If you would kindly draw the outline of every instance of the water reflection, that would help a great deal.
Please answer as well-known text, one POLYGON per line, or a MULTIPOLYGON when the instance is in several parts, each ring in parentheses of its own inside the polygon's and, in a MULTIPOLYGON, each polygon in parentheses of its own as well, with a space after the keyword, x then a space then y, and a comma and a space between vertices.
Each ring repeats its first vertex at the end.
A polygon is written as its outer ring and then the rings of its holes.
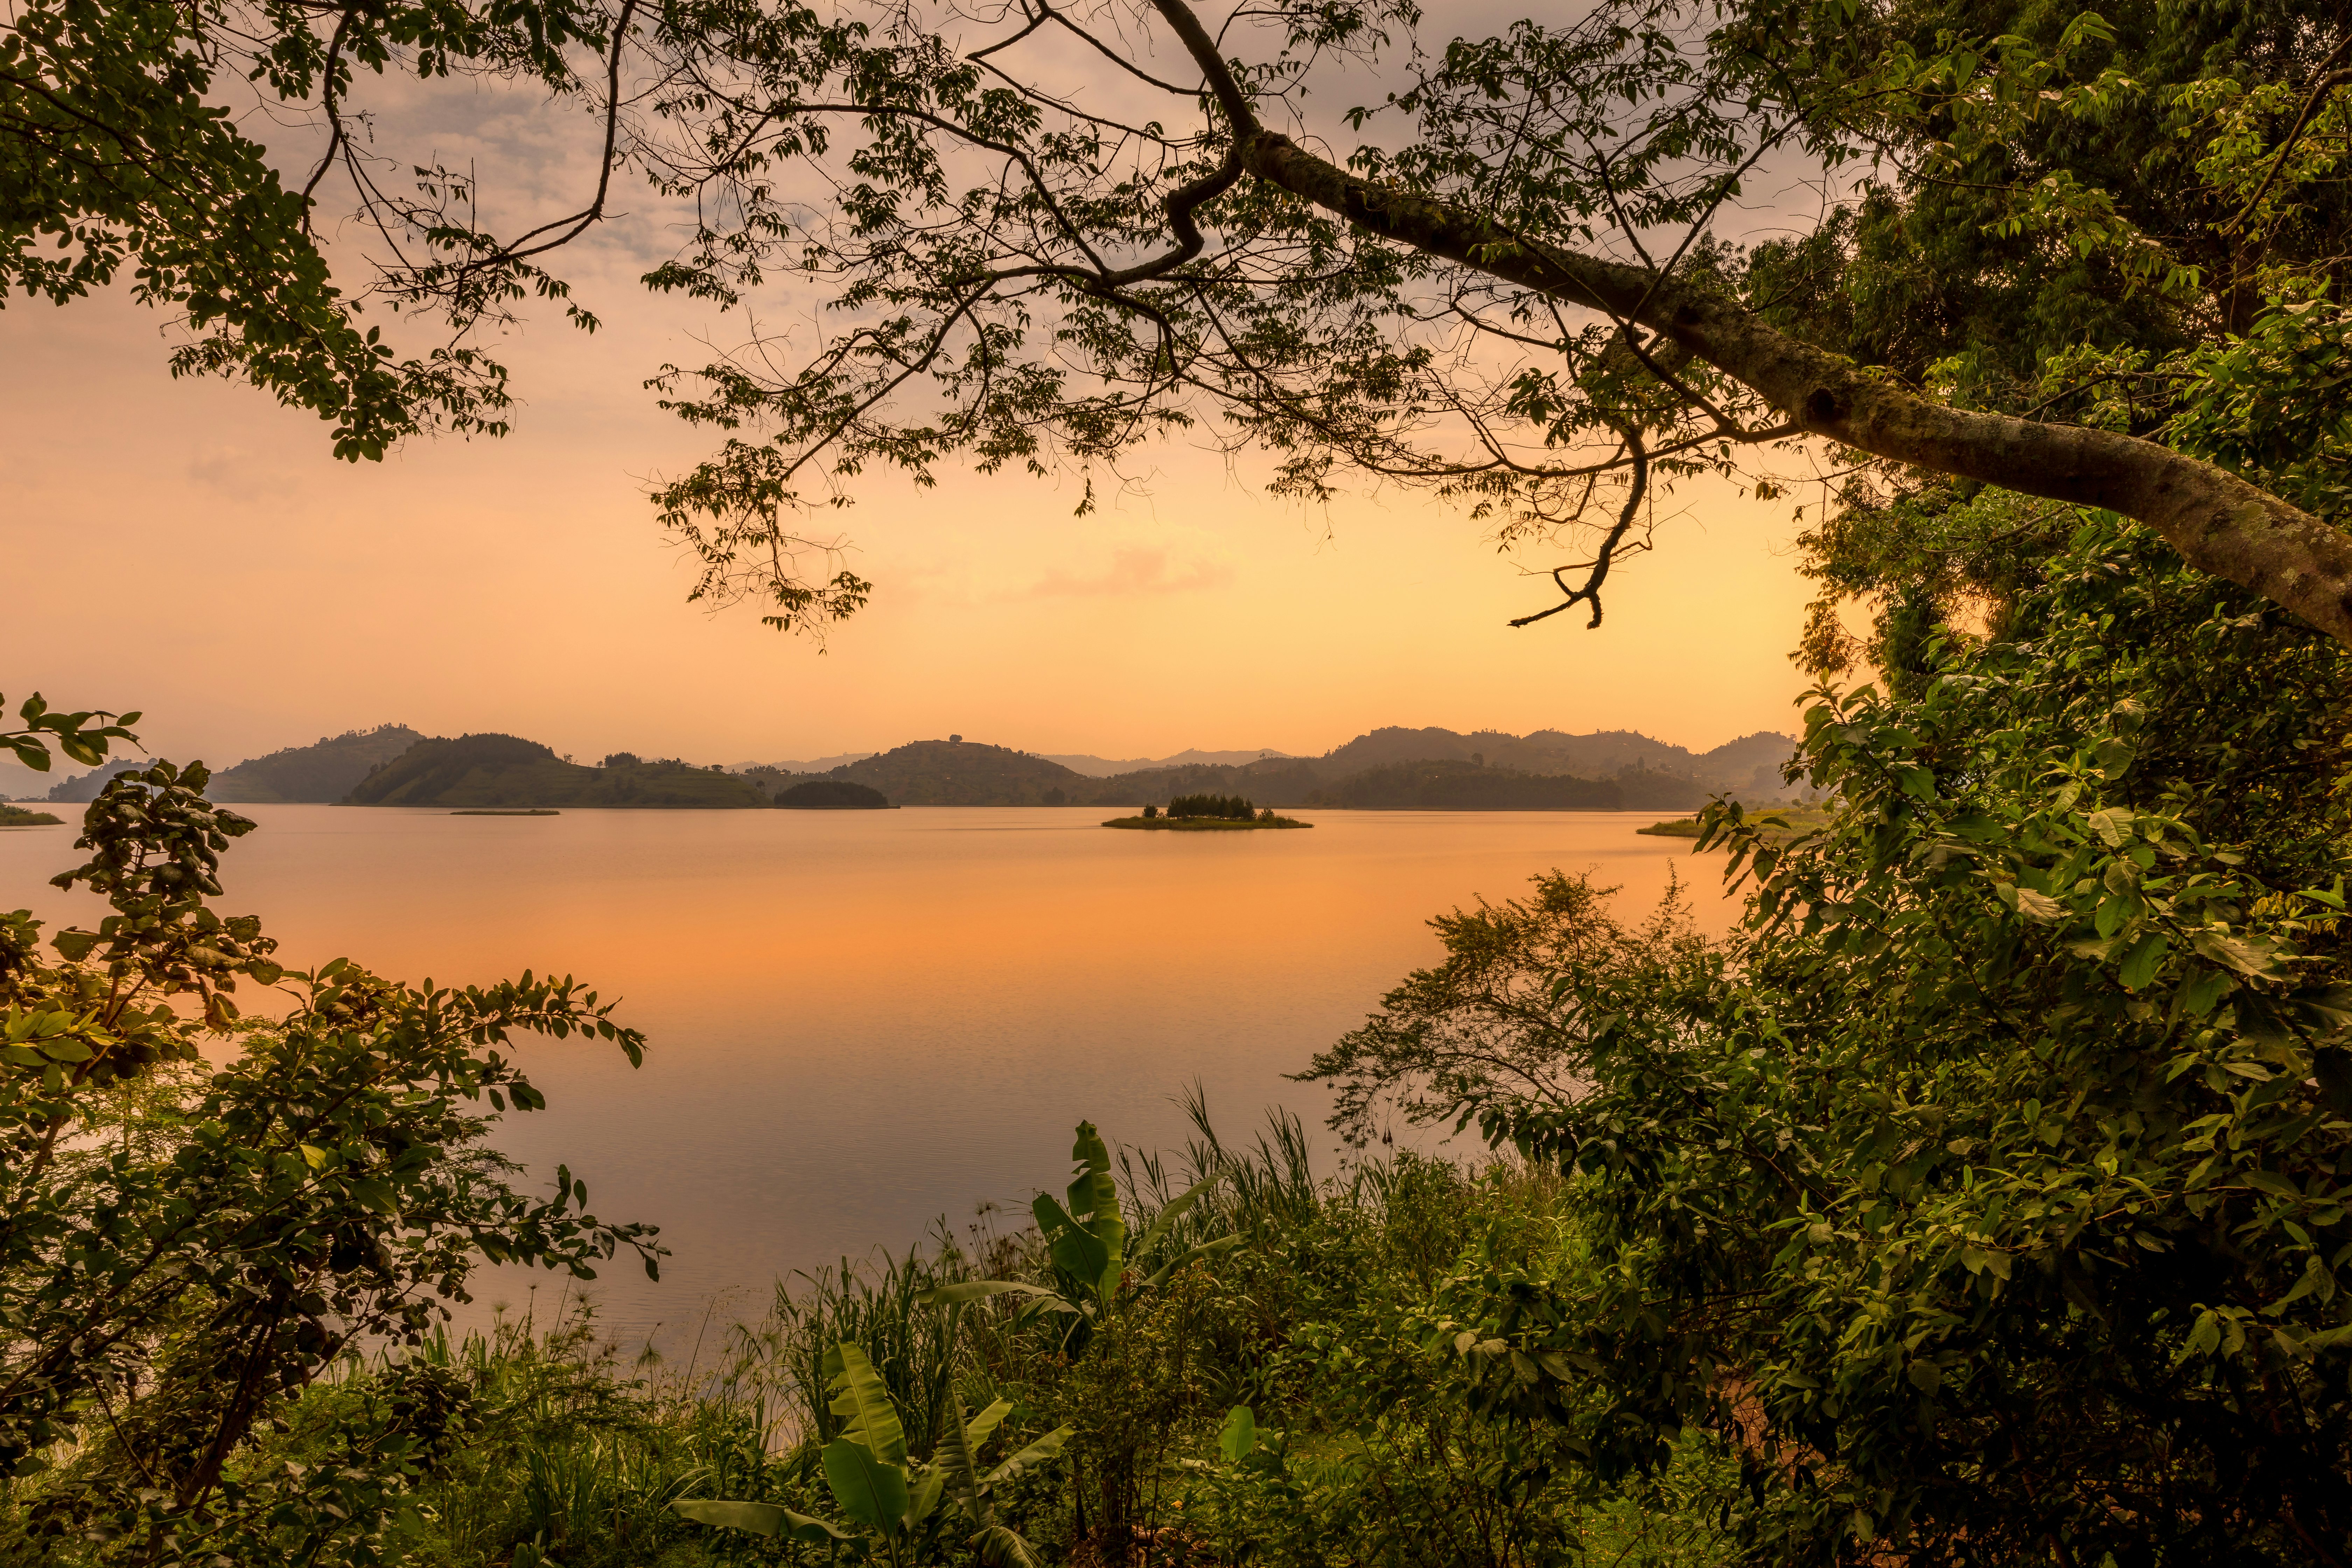
MULTIPOLYGON (((263 825, 226 857, 225 910, 259 914, 296 965, 348 954, 387 974, 463 984, 532 969, 573 973, 615 996, 652 1044, 636 1072, 608 1047, 548 1042, 524 1053, 551 1109, 509 1121, 501 1146, 535 1167, 567 1160, 607 1216, 658 1222, 676 1253, 659 1287, 618 1268, 597 1288, 606 1321, 626 1335, 698 1317, 702 1300, 880 1244, 902 1248, 943 1213, 961 1222, 982 1199, 1017 1203, 1059 1171, 1074 1121, 1091 1117, 1118 1140, 1159 1148, 1182 1142, 1176 1091, 1198 1079, 1223 1124, 1243 1131, 1277 1102, 1320 1124, 1323 1095, 1282 1077, 1360 1019, 1406 971, 1436 956, 1427 918, 1451 906, 1515 894, 1539 869, 1589 869, 1622 887, 1621 911, 1644 913, 1679 870, 1710 929, 1727 927, 1734 910, 1716 894, 1720 858, 1692 857, 1687 841, 1637 837, 1650 815, 1309 813, 1313 832, 1180 835, 1104 832, 1099 810, 932 809, 867 813, 570 812, 554 818, 460 817, 420 812, 268 805, 245 808, 263 825)), ((45 887, 71 862, 68 829, 0 834, 0 895, 47 918, 89 921, 95 900, 45 887)), ((520 1280, 483 1293, 521 1300, 520 1280)))

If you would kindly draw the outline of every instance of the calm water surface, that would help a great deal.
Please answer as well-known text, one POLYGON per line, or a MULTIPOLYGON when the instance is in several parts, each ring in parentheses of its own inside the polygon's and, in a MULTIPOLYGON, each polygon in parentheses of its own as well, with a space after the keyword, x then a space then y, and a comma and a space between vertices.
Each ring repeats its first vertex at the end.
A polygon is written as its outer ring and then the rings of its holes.
MULTIPOLYGON (((1723 930, 1734 910, 1716 896, 1721 859, 1691 856, 1688 841, 1637 837, 1653 814, 1303 813, 1313 831, 1207 835, 1103 831, 1098 809, 915 808, 887 812, 568 812, 555 818, 463 817, 418 810, 241 806, 262 825, 224 859, 225 912, 258 914, 298 967, 346 954, 389 976, 470 984, 532 969, 573 973, 626 1002, 622 1015, 650 1037, 641 1070, 607 1046, 547 1042, 522 1050, 549 1110, 508 1119, 500 1146, 538 1170, 568 1161, 604 1217, 657 1222, 674 1252, 657 1286, 617 1266, 596 1287, 605 1321, 625 1339, 698 1319, 713 1296, 755 1311, 776 1277, 882 1246, 901 1249, 942 1215, 960 1227, 982 1200, 1014 1205, 1064 1176, 1071 1126, 1090 1117, 1114 1140, 1151 1149, 1180 1146, 1187 1130, 1172 1097, 1198 1079, 1225 1135, 1245 1134, 1277 1103, 1320 1125, 1326 1096, 1283 1078, 1359 1021, 1405 973, 1439 956, 1426 920, 1453 906, 1515 895, 1541 869, 1588 870, 1622 888, 1621 913, 1645 913, 1674 872, 1694 886, 1703 926, 1723 930)), ((68 827, 0 832, 0 905, 89 924, 97 900, 45 887, 73 862, 68 827)), ((520 1303, 528 1276, 479 1292, 520 1303)))

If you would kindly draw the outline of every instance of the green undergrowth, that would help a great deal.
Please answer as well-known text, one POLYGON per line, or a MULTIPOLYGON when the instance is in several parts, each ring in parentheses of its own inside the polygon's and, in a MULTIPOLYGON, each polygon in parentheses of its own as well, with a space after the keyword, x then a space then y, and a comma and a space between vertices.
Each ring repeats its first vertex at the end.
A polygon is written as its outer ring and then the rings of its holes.
MULTIPOLYGON (((1126 1224, 1157 1251, 1128 1257, 1124 1280, 1082 1312, 1034 1310, 1037 1297, 1014 1293, 943 1306, 926 1293, 982 1279, 1055 1282, 1046 1237, 988 1207, 959 1233, 940 1225, 919 1248, 794 1276, 759 1321, 705 1331, 682 1363, 615 1346, 575 1298, 548 1323, 503 1316, 492 1330, 372 1359, 346 1358, 331 1375, 283 1400, 232 1468, 241 1485, 343 1465, 394 1431, 416 1444, 415 1479, 366 1545, 314 1560, 453 1568, 656 1568, 827 1561, 821 1548, 689 1522, 671 1505, 693 1497, 770 1501, 814 1517, 835 1514, 816 1455, 840 1430, 825 1393, 824 1351, 843 1342, 861 1346, 887 1385, 918 1461, 941 1442, 944 1409, 1006 1399, 1013 1405, 982 1463, 1067 1422, 1076 1432, 1057 1463, 1021 1473, 995 1496, 997 1510, 1048 1563, 1461 1564, 1694 1563, 1725 1560, 1700 1499, 1727 1484, 1735 1467, 1711 1441, 1693 1436, 1654 1478, 1597 1492, 1559 1446, 1560 1429, 1479 1415, 1434 1303, 1455 1273, 1502 1265, 1537 1278, 1573 1273, 1586 1263, 1561 1179, 1511 1162, 1475 1169, 1408 1152, 1358 1163, 1335 1177, 1312 1172, 1303 1127, 1278 1116, 1249 1148, 1203 1136, 1180 1157, 1120 1159, 1116 1178, 1126 1224), (1205 1175, 1215 1177, 1188 1205, 1176 1201, 1205 1175)), ((0 1565, 76 1564, 81 1549, 40 1530, 77 1472, 70 1458, 40 1477, 0 1485, 0 1565)), ((942 1563, 982 1560, 953 1542, 942 1563)), ((1044 1151, 1037 1179, 1053 1181, 1056 1162, 1044 1151)))

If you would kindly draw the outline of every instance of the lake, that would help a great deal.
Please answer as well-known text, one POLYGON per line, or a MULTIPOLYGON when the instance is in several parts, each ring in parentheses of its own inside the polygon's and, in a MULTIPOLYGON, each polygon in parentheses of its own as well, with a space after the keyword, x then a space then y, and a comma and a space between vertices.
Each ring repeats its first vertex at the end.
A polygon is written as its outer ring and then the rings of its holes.
MULTIPOLYGON (((1361 1019, 1405 973, 1440 955, 1426 920, 1454 906, 1515 896, 1541 869, 1586 870, 1622 887, 1621 913, 1646 913, 1673 873, 1693 885, 1702 926, 1721 931, 1735 911, 1718 894, 1721 858, 1693 856, 1689 841, 1637 836, 1655 814, 1303 812, 1311 832, 1149 833, 1102 830, 1102 809, 927 808, 869 812, 567 812, 552 818, 465 817, 426 811, 258 805, 238 807, 262 825, 225 857, 223 912, 258 914, 297 967, 346 954, 389 976, 473 984, 531 969, 574 973, 600 988, 650 1040, 641 1070, 609 1046, 533 1042, 521 1052, 550 1109, 509 1119, 499 1146, 541 1171, 567 1161, 605 1218, 657 1222, 674 1253, 658 1285, 619 1265, 594 1287, 605 1323, 625 1342, 699 1319, 710 1300, 756 1313, 779 1275, 915 1241, 942 1215, 960 1229, 982 1200, 1024 1208, 1032 1193, 1066 1183, 1072 1126, 1091 1118, 1114 1142, 1178 1148, 1187 1130, 1174 1097, 1197 1079, 1227 1139, 1254 1132, 1268 1106, 1289 1106, 1320 1131, 1326 1095, 1284 1078, 1361 1019)), ((0 908, 27 906, 46 919, 95 923, 98 900, 44 885, 75 862, 68 827, 0 831, 0 908)), ((520 1304, 530 1277, 508 1277, 477 1293, 520 1304)))

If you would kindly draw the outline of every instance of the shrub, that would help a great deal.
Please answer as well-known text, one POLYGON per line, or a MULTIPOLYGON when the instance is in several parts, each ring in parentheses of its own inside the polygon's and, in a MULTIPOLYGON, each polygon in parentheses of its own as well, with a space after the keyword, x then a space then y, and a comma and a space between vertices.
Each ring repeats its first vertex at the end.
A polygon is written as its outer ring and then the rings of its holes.
POLYGON ((1175 796, 1169 805, 1168 815, 1173 818, 1196 818, 1247 820, 1255 815, 1253 804, 1244 797, 1202 794, 1175 796))

